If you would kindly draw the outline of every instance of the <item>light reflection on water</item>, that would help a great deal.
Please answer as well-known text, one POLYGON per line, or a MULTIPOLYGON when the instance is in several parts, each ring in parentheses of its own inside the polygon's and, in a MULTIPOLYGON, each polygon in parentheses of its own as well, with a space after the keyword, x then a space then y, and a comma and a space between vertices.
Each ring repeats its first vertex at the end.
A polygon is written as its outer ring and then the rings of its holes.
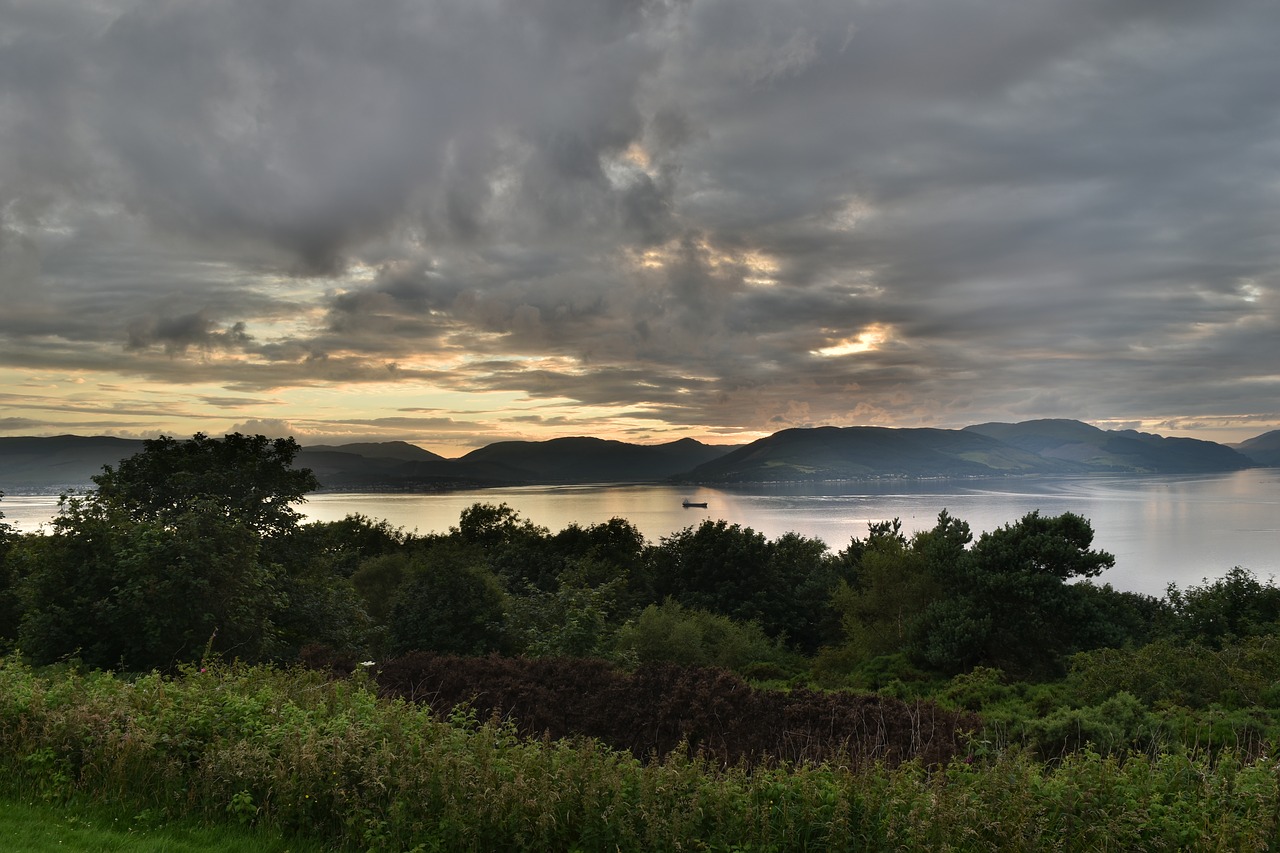
MULTIPOLYGON (((312 495, 301 509, 309 520, 330 521, 356 512, 417 532, 444 532, 457 524, 461 511, 477 502, 510 504, 525 518, 556 532, 572 523, 587 525, 618 517, 629 519, 652 542, 706 518, 724 519, 775 538, 790 531, 821 539, 835 550, 866 534, 870 522, 900 518, 907 533, 932 528, 941 509, 969 523, 976 534, 1014 521, 1034 509, 1048 516, 1072 511, 1092 520, 1096 546, 1114 553, 1118 562, 1100 578, 1118 588, 1162 596, 1169 581, 1185 586, 1218 576, 1238 564, 1265 578, 1280 571, 1280 469, 1255 469, 1227 474, 1177 477, 1104 476, 1016 480, 904 481, 861 483, 788 484, 766 487, 719 488, 660 485, 519 487, 434 494, 372 493, 324 493, 312 495), (682 499, 708 502, 708 508, 681 508, 682 499)), ((34 530, 56 512, 57 497, 5 495, 0 510, 22 530, 34 530)))

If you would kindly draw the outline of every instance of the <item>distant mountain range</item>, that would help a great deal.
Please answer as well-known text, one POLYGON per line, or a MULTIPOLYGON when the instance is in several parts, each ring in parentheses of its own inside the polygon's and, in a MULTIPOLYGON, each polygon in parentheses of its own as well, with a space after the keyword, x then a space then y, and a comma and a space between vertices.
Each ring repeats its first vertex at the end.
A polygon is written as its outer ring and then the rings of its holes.
MULTIPOLYGON (((1165 437, 1132 431, 1107 431, 1073 420, 1040 420, 1017 423, 986 423, 958 430, 863 427, 790 429, 739 447, 707 445, 688 438, 660 445, 639 445, 588 437, 496 443, 451 460, 402 441, 308 446, 299 453, 296 465, 313 469, 323 488, 353 490, 441 490, 508 485, 670 481, 718 484, 884 478, 963 477, 1103 473, 1164 474, 1209 473, 1280 464, 1280 431, 1273 431, 1232 447, 1201 440, 1165 437)), ((70 436, 0 438, 0 491, 84 489, 102 468, 143 449, 141 440, 70 436)))
POLYGON ((1280 430, 1274 430, 1233 446, 1238 451, 1262 466, 1280 466, 1280 430))
POLYGON ((1126 473, 1141 474, 1178 474, 1238 470, 1259 464, 1236 450, 1211 442, 1180 438, 1169 438, 1130 431, 1106 431, 1074 420, 1038 420, 1014 424, 988 423, 957 430, 861 427, 798 429, 782 431, 696 468, 683 478, 694 482, 729 483, 896 477, 983 477, 1040 474, 1126 473))

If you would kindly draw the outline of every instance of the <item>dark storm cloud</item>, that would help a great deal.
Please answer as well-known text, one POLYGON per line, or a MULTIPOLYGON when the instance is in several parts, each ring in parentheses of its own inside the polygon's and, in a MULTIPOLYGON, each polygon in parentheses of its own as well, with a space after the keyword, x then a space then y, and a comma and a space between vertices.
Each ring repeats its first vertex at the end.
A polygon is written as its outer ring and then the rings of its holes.
POLYGON ((222 327, 204 311, 175 317, 165 316, 144 318, 133 323, 128 329, 127 349, 134 350, 145 349, 159 345, 170 355, 183 353, 192 348, 205 350, 226 349, 242 349, 252 341, 243 322, 237 322, 227 327, 222 327))
POLYGON ((1280 7, 1270 0, 804 0, 785 4, 755 0, 458 0, 102 2, 0 0, 0 354, 8 366, 107 369, 168 382, 218 383, 234 392, 341 383, 402 383, 607 407, 642 420, 724 428, 855 422, 954 426, 981 420, 1053 416, 1175 422, 1267 416, 1279 394, 1280 287, 1280 7))

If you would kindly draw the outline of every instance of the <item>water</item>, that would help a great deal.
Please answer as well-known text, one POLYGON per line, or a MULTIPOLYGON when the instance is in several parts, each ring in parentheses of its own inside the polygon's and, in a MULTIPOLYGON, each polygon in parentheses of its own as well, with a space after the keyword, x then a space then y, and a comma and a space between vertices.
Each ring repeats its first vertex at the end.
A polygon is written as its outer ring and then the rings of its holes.
MULTIPOLYGON (((1227 474, 1175 477, 1091 477, 796 485, 731 489, 659 485, 530 487, 476 490, 438 494, 364 493, 313 494, 301 508, 309 520, 331 521, 356 512, 417 532, 444 532, 457 524, 461 511, 477 502, 510 504, 524 518, 556 532, 572 523, 586 525, 626 517, 652 542, 706 518, 723 519, 776 538, 789 531, 820 539, 838 551, 854 537, 864 537, 870 523, 899 517, 908 533, 931 528, 942 508, 970 524, 975 535, 1014 521, 1035 509, 1048 516, 1070 511, 1090 519, 1096 534, 1094 546, 1116 555, 1116 566, 1100 578, 1118 588, 1161 596, 1171 581, 1183 587, 1220 576, 1235 566, 1244 566, 1262 578, 1280 574, 1280 469, 1257 469, 1227 474), (681 508, 683 498, 708 502, 708 508, 681 508)), ((0 509, 20 530, 34 530, 54 516, 57 498, 48 496, 5 495, 0 509)))

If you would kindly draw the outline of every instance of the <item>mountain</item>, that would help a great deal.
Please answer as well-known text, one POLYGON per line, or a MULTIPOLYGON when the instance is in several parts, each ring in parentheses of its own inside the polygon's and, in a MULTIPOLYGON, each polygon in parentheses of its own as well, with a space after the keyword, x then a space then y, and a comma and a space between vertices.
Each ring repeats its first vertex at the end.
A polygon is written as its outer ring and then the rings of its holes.
POLYGON ((689 438, 659 445, 639 445, 590 437, 570 437, 539 442, 517 441, 499 442, 471 452, 457 460, 460 469, 478 477, 504 478, 514 482, 544 483, 639 482, 663 480, 723 455, 733 448, 706 445, 689 438))
POLYGON ((770 482, 881 477, 957 477, 1076 472, 1083 469, 1072 462, 1050 460, 976 432, 935 429, 897 429, 873 427, 787 429, 695 468, 679 479, 703 483, 770 482))
POLYGON ((539 441, 511 441, 494 443, 452 460, 429 454, 433 459, 404 453, 388 454, 385 447, 345 446, 304 449, 297 463, 311 468, 325 488, 369 488, 438 489, 514 485, 620 482, 652 482, 662 480, 724 454, 733 448, 707 445, 688 438, 660 445, 639 445, 590 437, 573 437, 539 441))
POLYGON ((1280 466, 1280 430, 1274 430, 1232 446, 1239 452, 1260 465, 1273 467, 1280 466))
POLYGON ((442 461, 446 458, 415 445, 402 441, 390 441, 388 442, 372 442, 352 443, 335 446, 331 445, 310 445, 302 448, 302 454, 329 452, 338 452, 373 459, 392 459, 406 461, 442 461))
MULTIPOLYGON (((657 445, 639 445, 591 437, 499 442, 450 460, 402 441, 302 447, 294 464, 312 469, 323 488, 357 490, 440 490, 510 485, 675 481, 711 483, 740 483, 908 477, 983 477, 1038 474, 1113 473, 1174 474, 1238 470, 1260 464, 1280 464, 1280 430, 1240 445, 1249 455, 1212 442, 1126 431, 1105 431, 1074 420, 1041 420, 1018 423, 986 423, 958 430, 867 427, 788 429, 742 447, 712 446, 688 439, 657 445)), ((88 487, 92 475, 142 449, 142 441, 103 437, 60 436, 51 438, 0 438, 0 490, 59 490, 88 487)))
POLYGON ((988 423, 965 427, 965 431, 987 436, 1035 454, 1046 460, 1071 462, 1093 472, 1171 474, 1198 473, 1237 470, 1254 466, 1252 460, 1226 446, 1212 442, 1186 438, 1171 438, 1130 430, 1108 431, 1074 420, 1049 419, 1013 423, 988 423))
POLYGON ((295 459, 295 467, 311 468, 323 488, 360 490, 390 487, 403 488, 461 488, 488 484, 459 478, 452 460, 403 441, 354 443, 341 445, 316 445, 303 447, 295 459))
MULTIPOLYGON (((99 473, 105 465, 113 465, 143 449, 143 440, 66 435, 54 437, 0 437, 0 489, 48 491, 79 490, 91 487, 91 477, 99 473)), ((351 487, 379 485, 389 479, 404 479, 416 474, 419 479, 451 481, 452 472, 419 471, 421 463, 449 463, 443 457, 405 442, 384 442, 302 448, 295 460, 295 466, 311 468, 323 484, 351 487)))
POLYGON ((88 488, 91 484, 91 477, 101 472, 104 465, 113 465, 143 449, 143 441, 102 436, 94 437, 63 435, 52 437, 0 437, 0 488, 48 491, 59 491, 88 488))
MULTIPOLYGON (((706 445, 688 438, 660 445, 637 445, 586 437, 534 442, 501 442, 451 460, 404 442, 359 443, 302 447, 295 460, 295 467, 311 468, 323 488, 433 490, 550 483, 619 482, 651 482, 663 480, 723 454, 734 448, 706 445)), ((70 435, 53 438, 0 438, 0 491, 55 491, 90 488, 92 476, 143 449, 143 441, 70 435)))

